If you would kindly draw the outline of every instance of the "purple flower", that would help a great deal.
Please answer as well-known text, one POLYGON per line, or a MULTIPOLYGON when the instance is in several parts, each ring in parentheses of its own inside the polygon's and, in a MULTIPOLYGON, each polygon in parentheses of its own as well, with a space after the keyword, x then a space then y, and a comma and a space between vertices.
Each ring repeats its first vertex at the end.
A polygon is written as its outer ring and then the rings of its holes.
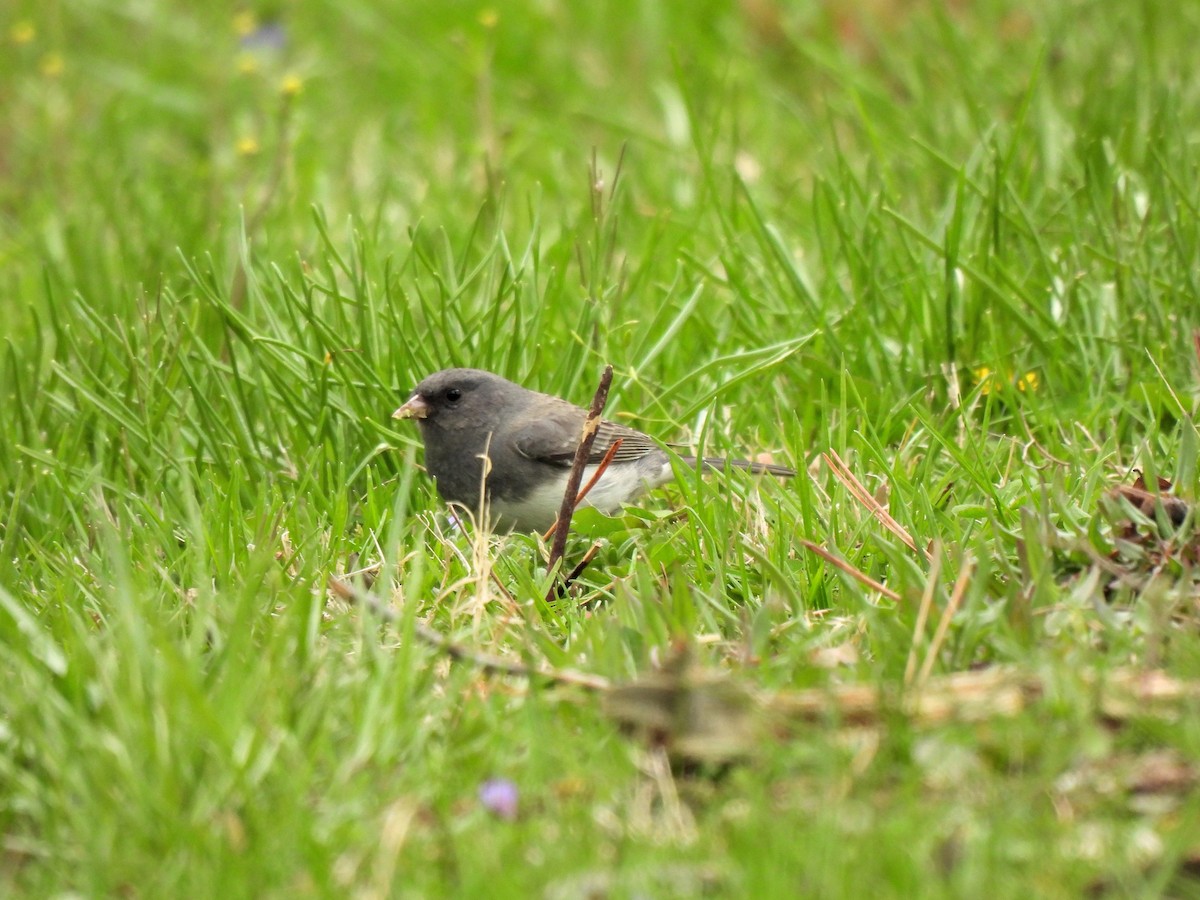
POLYGON ((284 49, 287 43, 287 33, 281 22, 269 21, 262 24, 242 37, 240 43, 243 49, 249 51, 280 51, 284 49))
POLYGON ((518 816, 519 794, 517 786, 510 780, 499 778, 494 778, 485 781, 480 785, 478 794, 481 804, 489 811, 500 818, 509 821, 513 820, 518 816))

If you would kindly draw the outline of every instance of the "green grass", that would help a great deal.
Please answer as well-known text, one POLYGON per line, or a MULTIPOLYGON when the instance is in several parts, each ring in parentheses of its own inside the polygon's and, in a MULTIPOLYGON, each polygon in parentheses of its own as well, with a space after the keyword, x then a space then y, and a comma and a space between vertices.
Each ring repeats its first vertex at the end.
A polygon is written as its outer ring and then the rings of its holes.
POLYGON ((1161 2, 826 4, 416 4, 388 1, 265 5, 254 13, 283 27, 283 48, 238 43, 253 22, 215 4, 17 3, 0 36, 0 505, 0 891, 23 896, 964 896, 1197 895, 1199 729, 1196 705, 1111 720, 1089 680, 1126 667, 1200 680, 1194 525, 1130 541, 1103 499, 1137 467, 1196 498, 1200 83, 1193 77, 1200 9, 1161 2), (525 535, 478 544, 449 525, 420 464, 416 429, 389 416, 423 374, 451 365, 476 365, 586 404, 606 362, 616 371, 608 415, 711 453, 768 453, 805 473, 788 483, 688 473, 618 521, 583 516, 567 560, 605 540, 571 599, 547 605, 543 548, 525 535), (895 708, 866 729, 825 721, 765 728, 748 755, 712 772, 671 771, 645 742, 620 730, 597 695, 537 680, 491 677, 414 639, 416 619, 477 651, 629 681, 651 674, 686 644, 696 665, 761 694, 862 684, 892 695, 927 652, 958 575, 970 565, 959 607, 931 658, 933 677, 1000 663, 1045 679, 1046 697, 1021 713, 934 725, 895 708), (327 580, 378 563, 372 594, 397 612, 395 624, 332 599, 327 580), (915 554, 831 474, 824 453, 835 451, 916 541, 915 554), (492 776, 517 784, 522 812, 510 823, 486 812, 476 792, 492 776), (804 550, 801 538, 821 545, 898 594, 892 602, 804 550), (1152 791, 1142 771, 1166 760, 1184 776, 1152 791), (914 638, 925 592, 934 612, 914 638))

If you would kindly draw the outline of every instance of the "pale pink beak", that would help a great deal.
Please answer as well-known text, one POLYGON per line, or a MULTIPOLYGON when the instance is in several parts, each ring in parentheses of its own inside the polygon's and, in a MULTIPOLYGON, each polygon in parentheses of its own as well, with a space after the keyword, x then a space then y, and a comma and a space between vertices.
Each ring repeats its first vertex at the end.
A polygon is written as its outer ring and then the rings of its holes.
POLYGON ((415 395, 393 413, 393 418, 398 419, 406 419, 410 418, 421 419, 427 418, 432 409, 431 405, 423 398, 418 395, 415 395))

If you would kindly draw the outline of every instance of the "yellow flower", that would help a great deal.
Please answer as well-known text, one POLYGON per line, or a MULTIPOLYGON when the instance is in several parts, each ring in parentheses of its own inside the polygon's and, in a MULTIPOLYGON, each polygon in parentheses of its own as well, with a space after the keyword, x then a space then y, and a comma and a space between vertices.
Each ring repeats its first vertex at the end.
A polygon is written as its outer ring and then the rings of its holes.
POLYGON ((21 20, 12 25, 10 29, 9 36, 12 43, 18 45, 30 44, 36 36, 36 29, 33 23, 27 20, 21 20))
POLYGON ((254 55, 248 53, 244 53, 239 56, 237 65, 239 73, 243 75, 250 75, 256 73, 259 69, 259 62, 254 55))
POLYGON ((286 97, 294 97, 300 93, 303 87, 303 80, 297 75, 293 74, 289 74, 282 80, 280 91, 286 97))
POLYGON ((238 139, 236 143, 236 150, 239 155, 245 157, 253 156, 258 154, 260 150, 260 145, 257 139, 252 136, 245 136, 238 139))
POLYGON ((490 29, 495 27, 498 23, 498 12, 494 9, 489 8, 483 10, 479 13, 478 20, 483 27, 490 29))
POLYGON ((1019 392, 1030 392, 1038 390, 1040 383, 1037 371, 1028 371, 1014 380, 1014 374, 1011 370, 1003 376, 987 367, 983 366, 973 370, 973 374, 980 389, 980 394, 985 396, 999 391, 1005 387, 1014 385, 1019 392))
POLYGON ((976 383, 980 385, 980 393, 987 396, 995 387, 995 379, 994 381, 992 370, 985 366, 983 366, 975 369, 973 373, 975 377, 976 383))
POLYGON ((253 12, 246 10, 235 14, 233 21, 233 31, 240 37, 245 37, 255 31, 258 26, 258 22, 257 18, 253 12))
POLYGON ((60 53, 52 52, 43 56, 40 62, 39 68, 42 74, 50 79, 58 76, 63 72, 65 65, 64 59, 60 53))

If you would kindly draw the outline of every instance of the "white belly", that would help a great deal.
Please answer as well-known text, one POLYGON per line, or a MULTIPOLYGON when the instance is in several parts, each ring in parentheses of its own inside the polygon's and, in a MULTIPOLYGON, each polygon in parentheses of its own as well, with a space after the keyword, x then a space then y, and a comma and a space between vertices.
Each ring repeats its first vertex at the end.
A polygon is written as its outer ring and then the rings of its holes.
MULTIPOLYGON (((648 467, 628 464, 611 465, 589 492, 581 506, 589 506, 609 515, 617 513, 623 505, 647 490, 671 480, 673 475, 669 462, 664 460, 659 466, 648 467)), ((529 528, 547 529, 555 518, 560 507, 569 475, 564 469, 561 476, 540 486, 519 502, 493 502, 493 512, 518 522, 521 529, 529 528)), ((580 490, 587 485, 598 467, 591 464, 584 469, 580 490)))

